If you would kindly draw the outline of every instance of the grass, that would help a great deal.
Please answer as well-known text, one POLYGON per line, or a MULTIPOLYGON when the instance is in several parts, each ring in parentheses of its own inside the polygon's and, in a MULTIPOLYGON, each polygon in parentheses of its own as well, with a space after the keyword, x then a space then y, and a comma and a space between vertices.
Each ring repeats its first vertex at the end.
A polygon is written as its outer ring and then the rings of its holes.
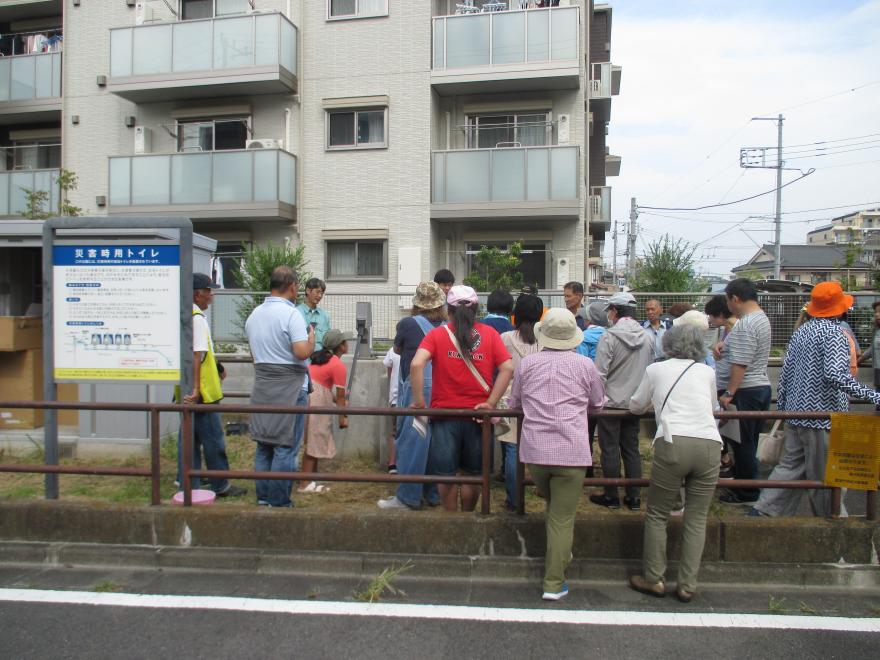
POLYGON ((788 609, 784 605, 786 598, 776 598, 771 594, 768 598, 768 611, 773 614, 788 614, 788 609))
POLYGON ((393 565, 390 567, 386 568, 371 581, 364 590, 354 592, 353 596, 356 600, 364 602, 373 603, 378 602, 381 598, 387 594, 394 596, 406 596, 405 592, 393 585, 393 581, 401 574, 414 566, 409 559, 400 566, 393 565))
POLYGON ((110 580, 106 580, 96 584, 92 587, 91 591, 98 593, 113 593, 121 591, 122 585, 114 581, 110 580))

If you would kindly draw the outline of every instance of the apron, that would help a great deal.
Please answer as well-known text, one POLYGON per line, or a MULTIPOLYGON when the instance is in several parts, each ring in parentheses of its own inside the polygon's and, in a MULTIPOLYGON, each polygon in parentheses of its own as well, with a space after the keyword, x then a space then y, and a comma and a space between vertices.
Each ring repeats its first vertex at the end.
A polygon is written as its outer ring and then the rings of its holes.
MULTIPOLYGON (((319 459, 333 459, 336 455, 336 448, 332 432, 334 415, 318 414, 310 414, 307 427, 305 455, 319 459)), ((309 407, 327 407, 336 405, 332 390, 312 380, 314 390, 309 396, 309 407)))
MULTIPOLYGON (((250 400, 252 404, 285 405, 294 406, 305 380, 307 371, 303 365, 273 364, 254 364, 255 378, 250 400)), ((255 441, 271 445, 291 447, 295 446, 295 426, 297 414, 251 413, 251 437, 255 441)))

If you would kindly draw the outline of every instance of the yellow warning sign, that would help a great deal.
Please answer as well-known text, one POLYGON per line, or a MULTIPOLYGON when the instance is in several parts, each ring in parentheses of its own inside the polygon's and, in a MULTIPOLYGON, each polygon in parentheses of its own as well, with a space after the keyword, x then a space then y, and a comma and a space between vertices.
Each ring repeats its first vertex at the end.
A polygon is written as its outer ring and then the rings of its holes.
POLYGON ((875 490, 880 480, 880 415, 861 415, 841 413, 832 413, 831 418, 831 426, 829 450, 824 481, 826 485, 862 490, 875 490))

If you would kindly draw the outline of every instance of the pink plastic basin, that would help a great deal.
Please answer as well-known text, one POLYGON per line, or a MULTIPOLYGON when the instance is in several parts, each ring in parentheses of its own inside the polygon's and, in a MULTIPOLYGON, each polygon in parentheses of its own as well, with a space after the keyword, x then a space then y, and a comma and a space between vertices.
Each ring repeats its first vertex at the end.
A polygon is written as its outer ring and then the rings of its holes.
MULTIPOLYGON (((213 503, 216 497, 215 491, 204 489, 196 489, 192 491, 192 505, 205 505, 213 503)), ((184 495, 183 491, 178 491, 172 498, 172 504, 182 505, 184 500, 184 495)))

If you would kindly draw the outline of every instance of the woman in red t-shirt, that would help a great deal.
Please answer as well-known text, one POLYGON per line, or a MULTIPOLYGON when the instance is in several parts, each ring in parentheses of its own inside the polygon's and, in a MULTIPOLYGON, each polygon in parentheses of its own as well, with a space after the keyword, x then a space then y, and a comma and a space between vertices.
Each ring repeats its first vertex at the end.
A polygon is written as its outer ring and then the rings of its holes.
MULTIPOLYGON (((494 409, 514 374, 512 360, 498 333, 490 326, 476 322, 478 299, 474 290, 466 286, 453 286, 447 295, 449 325, 432 330, 423 340, 411 364, 410 373, 413 395, 412 408, 425 408, 422 384, 425 366, 431 360, 433 375, 430 408, 494 409)), ((454 419, 434 419, 431 424, 431 440, 426 474, 450 476, 460 471, 476 475, 481 472, 483 459, 481 425, 469 417, 454 419)), ((439 491, 445 510, 458 511, 459 490, 455 485, 440 484, 439 491)), ((475 509, 480 493, 479 486, 463 485, 460 490, 462 511, 471 511, 475 509)))
MULTIPOLYGON (((309 374, 314 390, 309 396, 309 405, 316 407, 327 407, 335 405, 339 408, 346 408, 346 369, 340 357, 347 352, 347 340, 353 338, 336 329, 332 329, 325 333, 322 342, 322 349, 312 354, 309 374)), ((332 415, 313 414, 308 416, 302 471, 308 473, 317 472, 318 459, 332 459, 337 454, 332 432, 332 415)), ((323 492, 328 488, 313 481, 298 490, 302 493, 323 492)), ((338 423, 340 430, 348 427, 347 415, 338 414, 338 423)))

